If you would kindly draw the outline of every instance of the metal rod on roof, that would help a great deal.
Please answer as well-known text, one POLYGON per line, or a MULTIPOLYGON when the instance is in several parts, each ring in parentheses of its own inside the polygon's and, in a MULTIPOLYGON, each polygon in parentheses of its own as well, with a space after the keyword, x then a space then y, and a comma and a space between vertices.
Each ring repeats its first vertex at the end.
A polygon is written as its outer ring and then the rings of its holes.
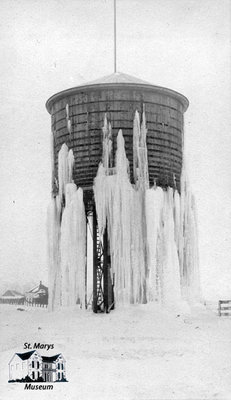
POLYGON ((114 0, 114 70, 115 74, 117 70, 116 59, 116 0, 114 0))

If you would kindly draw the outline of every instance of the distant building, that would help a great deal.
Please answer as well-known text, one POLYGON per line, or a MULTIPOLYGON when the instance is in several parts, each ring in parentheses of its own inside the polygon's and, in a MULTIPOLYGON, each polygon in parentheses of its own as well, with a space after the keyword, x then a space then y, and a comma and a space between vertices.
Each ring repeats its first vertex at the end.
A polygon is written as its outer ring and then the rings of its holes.
POLYGON ((23 304, 25 299, 25 296, 17 291, 15 290, 7 290, 0 298, 0 303, 15 304, 23 304))
POLYGON ((66 381, 66 362, 64 358, 61 353, 50 357, 42 356, 35 350, 24 353, 15 353, 9 363, 9 380, 19 380, 24 379, 27 375, 31 380, 36 381, 42 378, 46 382, 66 381))
POLYGON ((40 284, 34 287, 29 291, 25 293, 27 303, 47 304, 48 304, 48 287, 42 284, 42 281, 40 281, 40 284))

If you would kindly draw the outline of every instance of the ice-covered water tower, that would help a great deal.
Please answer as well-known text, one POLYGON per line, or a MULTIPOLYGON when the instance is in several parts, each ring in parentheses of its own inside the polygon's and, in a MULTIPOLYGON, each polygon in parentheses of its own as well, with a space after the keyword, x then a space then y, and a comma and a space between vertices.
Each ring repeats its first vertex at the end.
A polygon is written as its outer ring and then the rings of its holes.
MULTIPOLYGON (((89 83, 62 91, 49 98, 46 104, 47 109, 51 116, 52 129, 54 140, 54 168, 55 174, 54 179, 58 180, 58 154, 63 142, 67 144, 68 148, 73 150, 75 160, 73 176, 75 184, 83 189, 86 214, 93 214, 93 310, 96 311, 102 304, 106 309, 113 303, 111 283, 108 272, 110 265, 110 258, 107 253, 107 240, 102 247, 97 237, 97 223, 94 203, 93 188, 93 181, 96 175, 99 164, 102 159, 102 129, 105 113, 112 126, 113 157, 115 156, 116 146, 116 137, 119 129, 122 129, 125 142, 125 147, 131 170, 133 163, 133 122, 136 109, 141 113, 145 107, 147 131, 147 148, 150 186, 154 184, 163 188, 170 187, 176 188, 180 192, 180 179, 182 167, 184 127, 184 114, 189 104, 187 98, 173 90, 153 85, 149 83, 126 74, 116 72, 110 75, 89 83)), ((54 184, 54 195, 56 189, 54 184)))

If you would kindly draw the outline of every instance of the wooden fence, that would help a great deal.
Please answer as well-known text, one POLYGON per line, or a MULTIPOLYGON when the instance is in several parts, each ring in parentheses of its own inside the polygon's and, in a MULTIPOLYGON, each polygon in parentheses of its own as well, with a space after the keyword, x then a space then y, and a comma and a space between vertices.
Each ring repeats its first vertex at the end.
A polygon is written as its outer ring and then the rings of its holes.
POLYGON ((25 306, 34 307, 47 307, 48 305, 47 303, 41 302, 33 302, 35 301, 31 302, 25 301, 24 304, 25 306))
POLYGON ((48 307, 47 302, 41 301, 41 302, 37 300, 38 301, 30 301, 30 302, 25 299, 0 299, 0 303, 3 304, 20 305, 32 307, 48 307))
POLYGON ((220 317, 223 316, 231 316, 231 300, 219 300, 218 305, 218 314, 220 317))

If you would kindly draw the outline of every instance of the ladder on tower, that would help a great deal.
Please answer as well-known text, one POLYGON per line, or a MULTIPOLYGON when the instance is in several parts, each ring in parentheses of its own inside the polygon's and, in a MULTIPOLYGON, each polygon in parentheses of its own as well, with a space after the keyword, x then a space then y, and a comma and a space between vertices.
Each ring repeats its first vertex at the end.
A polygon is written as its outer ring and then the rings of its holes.
POLYGON ((97 258, 97 306, 100 311, 104 303, 103 283, 103 259, 104 257, 103 246, 99 236, 98 225, 96 228, 96 238, 97 258))
POLYGON ((106 227, 102 241, 99 235, 95 208, 93 211, 93 301, 92 308, 95 313, 100 312, 108 312, 114 308, 114 301, 113 286, 111 278, 110 267, 110 258, 108 250, 108 244, 107 229, 106 227))

